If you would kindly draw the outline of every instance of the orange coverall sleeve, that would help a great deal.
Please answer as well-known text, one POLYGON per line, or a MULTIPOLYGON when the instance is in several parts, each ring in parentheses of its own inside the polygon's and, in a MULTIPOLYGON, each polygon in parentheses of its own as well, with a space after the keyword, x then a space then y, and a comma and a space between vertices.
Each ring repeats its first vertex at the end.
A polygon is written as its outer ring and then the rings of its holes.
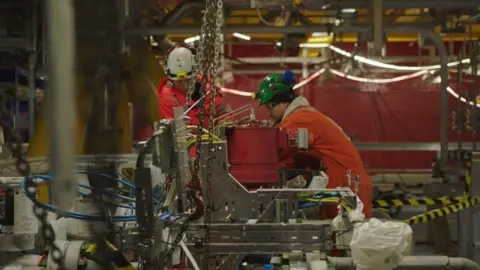
POLYGON ((160 116, 161 119, 173 119, 174 117, 173 108, 180 106, 181 106, 174 96, 171 96, 164 93, 160 95, 160 102, 159 106, 160 116))

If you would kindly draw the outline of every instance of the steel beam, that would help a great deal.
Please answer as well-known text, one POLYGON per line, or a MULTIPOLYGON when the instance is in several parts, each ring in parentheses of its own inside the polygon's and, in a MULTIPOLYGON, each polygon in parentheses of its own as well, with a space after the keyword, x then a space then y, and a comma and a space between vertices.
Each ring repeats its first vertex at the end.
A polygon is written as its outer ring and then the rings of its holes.
MULTIPOLYGON (((295 34, 317 32, 326 32, 330 30, 324 25, 314 25, 295 27, 273 27, 244 25, 246 26, 228 26, 222 29, 224 34, 242 33, 245 34, 266 34, 270 33, 287 34, 295 34)), ((182 34, 188 34, 195 35, 200 34, 200 26, 196 27, 156 27, 146 28, 126 29, 124 34, 131 35, 137 35, 146 36, 182 34)), ((337 33, 352 33, 369 31, 371 30, 370 25, 365 24, 363 25, 353 25, 337 27, 333 27, 330 31, 337 33)), ((409 29, 433 29, 434 25, 430 23, 420 23, 418 24, 414 24, 404 25, 409 28, 409 29)), ((394 30, 404 26, 397 24, 395 25, 385 25, 385 29, 388 29, 392 32, 402 32, 394 30)), ((416 30, 412 32, 417 32, 416 30)))
MULTIPOLYGON (((320 64, 327 61, 332 58, 322 57, 239 57, 241 58, 227 59, 225 61, 229 61, 231 65, 248 63, 249 64, 302 64, 306 61, 310 64, 320 64)), ((394 57, 369 57, 369 59, 379 61, 385 63, 411 63, 421 61, 435 62, 439 62, 441 58, 434 56, 435 57, 427 56, 396 56, 394 57)), ((385 71, 389 70, 383 69, 385 71)))
MULTIPOLYGON (((250 75, 255 74, 264 74, 281 73, 285 70, 284 69, 278 68, 272 68, 268 69, 264 68, 254 68, 250 67, 247 69, 233 69, 230 71, 234 74, 250 75)), ((394 74, 407 73, 411 73, 411 71, 388 71, 384 69, 372 69, 368 71, 370 72, 368 73, 379 73, 386 74, 390 73, 394 74)), ((290 70, 296 74, 302 74, 302 69, 292 69, 290 70)), ((314 68, 310 69, 309 70, 310 75, 311 74, 318 71, 318 69, 312 69, 314 68)))
MULTIPOLYGON (((478 2, 469 0, 459 0, 455 1, 449 0, 384 0, 384 9, 396 9, 419 8, 441 8, 445 9, 452 8, 469 8, 478 7, 478 2)), ((339 2, 332 5, 325 5, 328 3, 333 1, 306 0, 302 1, 302 6, 309 10, 316 10, 346 8, 367 9, 372 8, 370 4, 371 0, 344 0, 339 2)))

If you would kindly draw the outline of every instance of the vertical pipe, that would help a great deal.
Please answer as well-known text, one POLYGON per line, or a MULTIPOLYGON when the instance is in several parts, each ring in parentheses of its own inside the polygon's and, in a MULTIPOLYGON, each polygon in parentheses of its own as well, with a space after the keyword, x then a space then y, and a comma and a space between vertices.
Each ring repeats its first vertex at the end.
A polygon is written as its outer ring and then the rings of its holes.
POLYGON ((46 4, 44 0, 42 3, 42 57, 42 67, 44 68, 46 67, 47 57, 48 44, 47 39, 47 23, 46 4))
POLYGON ((418 30, 421 34, 430 39, 435 45, 437 47, 440 58, 440 75, 441 79, 440 88, 440 117, 441 115, 440 124, 440 147, 441 145, 440 156, 441 168, 443 169, 447 166, 448 158, 448 124, 449 118, 448 95, 448 69, 447 65, 448 59, 448 53, 444 43, 442 39, 435 33, 429 30, 418 30))
POLYGON ((387 30, 391 32, 417 32, 422 35, 431 40, 438 50, 439 55, 440 59, 440 75, 441 79, 440 88, 440 113, 441 117, 440 122, 440 144, 441 148, 440 153, 441 168, 444 169, 447 167, 448 155, 448 126, 449 116, 448 97, 449 97, 447 89, 448 87, 448 69, 447 65, 448 61, 448 53, 444 43, 442 39, 434 32, 430 30, 426 29, 420 29, 414 26, 402 26, 398 27, 389 27, 387 30))
POLYGON ((28 115, 29 127, 28 132, 29 140, 32 138, 35 126, 35 115, 36 93, 36 73, 37 51, 37 24, 38 16, 37 2, 36 0, 32 0, 32 23, 31 28, 32 41, 31 39, 32 45, 28 62, 29 66, 28 81, 28 115))
POLYGON ((63 210, 69 210, 73 205, 73 199, 77 196, 76 184, 74 180, 75 162, 75 124, 76 120, 75 113, 75 97, 74 74, 75 36, 74 19, 73 0, 47 0, 47 34, 49 41, 50 48, 48 56, 48 62, 49 74, 48 78, 49 112, 49 127, 51 134, 50 146, 51 150, 51 163, 53 174, 53 179, 51 187, 52 200, 53 204, 63 210))
POLYGON ((134 114, 133 105, 132 103, 128 103, 129 111, 129 131, 131 135, 132 141, 133 143, 134 133, 134 114))
POLYGON ((372 0, 373 9, 373 56, 378 57, 382 56, 383 40, 384 36, 383 31, 384 33, 383 26, 383 0, 372 0))
MULTIPOLYGON (((477 74, 478 70, 478 53, 479 55, 478 48, 478 43, 474 43, 472 35, 473 29, 473 25, 474 24, 470 23, 469 28, 470 29, 469 34, 469 40, 471 47, 470 59, 471 61, 471 76, 473 79, 473 95, 474 109, 473 107, 474 112, 479 110, 477 107, 478 83, 478 79, 477 74)), ((476 151, 477 149, 477 140, 476 136, 477 132, 477 128, 476 125, 472 125, 472 151, 476 151)))

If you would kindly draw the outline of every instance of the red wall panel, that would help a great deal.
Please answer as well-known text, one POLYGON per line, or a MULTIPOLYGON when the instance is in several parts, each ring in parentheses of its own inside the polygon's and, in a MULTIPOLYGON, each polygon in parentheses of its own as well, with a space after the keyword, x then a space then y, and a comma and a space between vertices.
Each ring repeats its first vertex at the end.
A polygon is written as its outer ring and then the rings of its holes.
MULTIPOLYGON (((375 92, 365 92, 369 87, 364 84, 340 78, 335 77, 322 83, 315 79, 304 87, 304 95, 313 97, 310 101, 314 106, 337 122, 349 135, 356 135, 359 142, 428 142, 439 141, 440 127, 440 96, 438 84, 428 84, 420 79, 414 79, 385 85, 375 92)), ((371 168, 429 168, 436 153, 431 152, 362 152, 365 164, 371 168)), ((253 92, 264 75, 256 76, 235 76, 235 81, 226 87, 253 92)), ((229 95, 230 102, 234 108, 250 103, 255 105, 258 118, 267 118, 268 114, 264 108, 258 108, 256 104, 251 98, 229 95)), ((450 110, 454 109, 458 100, 449 95, 450 110)), ((450 129, 450 141, 456 141, 458 135, 450 129)), ((467 132, 463 140, 471 140, 471 135, 467 132)), ((456 88, 452 82, 452 88, 456 88)))

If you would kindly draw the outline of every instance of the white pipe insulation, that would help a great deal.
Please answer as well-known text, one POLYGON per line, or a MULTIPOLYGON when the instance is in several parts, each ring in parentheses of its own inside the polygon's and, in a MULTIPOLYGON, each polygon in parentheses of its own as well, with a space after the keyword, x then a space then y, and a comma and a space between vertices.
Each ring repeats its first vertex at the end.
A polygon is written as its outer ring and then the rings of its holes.
MULTIPOLYGON (((474 262, 468 259, 464 258, 455 258, 444 256, 405 256, 402 260, 396 270, 428 269, 431 270, 435 269, 436 270, 444 269, 455 270, 480 270, 480 266, 474 262)), ((335 269, 344 270, 355 270, 356 268, 355 264, 351 257, 327 257, 327 261, 331 264, 335 265, 335 269)))

